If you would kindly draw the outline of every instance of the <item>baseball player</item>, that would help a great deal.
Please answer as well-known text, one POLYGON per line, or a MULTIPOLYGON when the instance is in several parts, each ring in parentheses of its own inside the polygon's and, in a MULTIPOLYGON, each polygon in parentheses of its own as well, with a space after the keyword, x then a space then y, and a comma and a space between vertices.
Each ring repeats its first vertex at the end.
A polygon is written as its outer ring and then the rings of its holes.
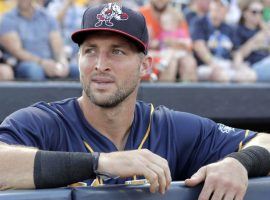
MULTIPOLYGON (((148 33, 144 18, 141 14, 116 4, 91 7, 86 10, 83 17, 82 28, 72 35, 72 40, 80 46, 79 55, 80 78, 83 90, 82 96, 51 103, 40 102, 16 112, 7 117, 0 126, 0 189, 17 188, 46 188, 63 186, 82 181, 92 185, 109 184, 121 184, 131 180, 146 179, 150 184, 150 191, 164 193, 169 187, 171 181, 184 180, 187 186, 194 186, 204 181, 204 186, 200 195, 199 199, 225 200, 242 199, 247 188, 248 177, 255 176, 266 176, 270 170, 270 158, 268 150, 270 149, 270 135, 232 128, 192 114, 175 111, 162 106, 156 106, 136 100, 140 80, 151 65, 152 58, 147 55, 148 33), (125 18, 117 17, 112 18, 109 23, 97 23, 103 19, 100 15, 103 9, 118 6, 121 10, 121 15, 125 18)), ((107 11, 103 13, 116 16, 113 11, 107 11)))

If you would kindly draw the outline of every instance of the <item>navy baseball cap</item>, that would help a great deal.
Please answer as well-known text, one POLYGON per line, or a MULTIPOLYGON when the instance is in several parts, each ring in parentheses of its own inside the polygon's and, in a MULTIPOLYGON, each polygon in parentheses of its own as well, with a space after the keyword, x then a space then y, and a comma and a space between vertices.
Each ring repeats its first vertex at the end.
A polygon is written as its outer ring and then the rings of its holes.
POLYGON ((138 46, 141 51, 147 54, 149 37, 145 19, 143 15, 140 13, 123 6, 117 3, 107 3, 109 4, 104 4, 92 7, 87 8, 83 15, 82 23, 81 25, 81 29, 73 33, 71 37, 73 41, 79 45, 83 42, 86 36, 96 31, 108 31, 118 33, 124 36, 129 39, 137 46, 138 46))

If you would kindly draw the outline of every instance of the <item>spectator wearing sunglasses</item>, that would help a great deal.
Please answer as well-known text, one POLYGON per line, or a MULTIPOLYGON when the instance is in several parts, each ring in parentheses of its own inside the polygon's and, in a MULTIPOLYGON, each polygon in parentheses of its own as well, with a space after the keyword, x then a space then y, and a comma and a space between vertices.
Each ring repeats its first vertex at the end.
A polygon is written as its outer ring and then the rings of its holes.
POLYGON ((256 75, 256 82, 270 82, 270 53, 269 49, 270 41, 270 29, 264 24, 263 19, 263 3, 259 0, 243 0, 239 2, 240 9, 241 7, 242 15, 239 24, 236 30, 235 37, 235 41, 237 50, 234 55, 234 62, 236 66, 240 65, 241 63, 245 62, 255 71, 256 75))
POLYGON ((197 71, 199 81, 227 82, 254 82, 255 74, 253 70, 251 70, 249 66, 242 65, 236 68, 232 62, 232 53, 234 49, 234 28, 226 23, 225 20, 229 9, 230 3, 228 0, 211 0, 208 14, 201 18, 195 19, 191 33, 193 41, 193 45, 195 53, 197 57, 199 67, 197 71))

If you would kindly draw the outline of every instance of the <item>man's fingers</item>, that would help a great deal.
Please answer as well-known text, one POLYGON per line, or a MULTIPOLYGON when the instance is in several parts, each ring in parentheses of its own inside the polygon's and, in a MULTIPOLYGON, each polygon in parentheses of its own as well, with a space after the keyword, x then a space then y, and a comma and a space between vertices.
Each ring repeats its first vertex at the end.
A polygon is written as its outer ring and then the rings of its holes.
POLYGON ((244 195, 243 197, 237 196, 232 200, 243 200, 244 199, 244 195))
MULTIPOLYGON (((148 169, 153 172, 152 174, 154 177, 154 179, 158 178, 157 179, 159 187, 159 192, 163 194, 165 193, 165 190, 167 190, 171 182, 171 175, 168 163, 166 160, 159 156, 146 149, 142 149, 144 150, 141 150, 142 156, 141 160, 145 163, 148 169)), ((149 176, 146 174, 142 174, 146 177, 149 176)))
POLYGON ((201 168, 193 175, 192 176, 190 179, 186 179, 185 182, 186 185, 192 187, 197 185, 205 180, 206 176, 206 167, 203 167, 201 168))
POLYGON ((108 155, 104 154, 105 153, 100 154, 99 165, 98 169, 102 172, 106 172, 110 174, 119 176, 123 178, 126 177, 130 177, 136 175, 143 175, 149 181, 150 185, 150 191, 154 192, 158 190, 163 193, 167 190, 171 182, 171 175, 168 163, 166 160, 148 150, 144 149, 142 150, 138 150, 118 152, 113 152, 108 155), (123 165, 126 168, 122 168, 123 165))
MULTIPOLYGON (((218 188, 214 190, 213 193, 211 200, 224 200, 223 197, 225 194, 225 192, 220 188, 218 188)), ((234 199, 229 199, 232 200, 234 199)))
POLYGON ((227 191, 229 192, 226 192, 224 197, 223 200, 241 200, 236 198, 235 197, 235 193, 231 192, 227 191))
POLYGON ((243 200, 246 192, 247 187, 244 189, 238 189, 236 195, 235 194, 235 199, 233 200, 243 200))
POLYGON ((214 185, 211 185, 213 184, 207 182, 207 180, 206 180, 203 187, 198 199, 199 200, 209 200, 214 191, 214 185))
POLYGON ((149 182, 150 186, 150 191, 151 193, 155 193, 159 188, 159 185, 158 176, 154 171, 147 167, 144 167, 146 168, 142 170, 145 172, 142 173, 149 182))
POLYGON ((168 166, 166 170, 165 169, 166 181, 166 188, 164 189, 168 190, 170 186, 172 180, 170 170, 168 166))
POLYGON ((142 152, 144 159, 145 157, 148 164, 148 167, 152 170, 157 174, 159 178, 160 192, 163 193, 163 187, 165 191, 166 190, 168 189, 172 180, 171 175, 171 174, 167 160, 153 153, 147 149, 144 149, 140 151, 142 152), (165 185, 165 189, 164 187, 165 185))
POLYGON ((242 200, 246 191, 247 187, 248 179, 246 171, 236 160, 229 158, 225 158, 224 160, 208 165, 205 167, 200 169, 198 172, 194 174, 195 178, 192 176, 190 180, 187 181, 188 184, 193 185, 205 179, 203 188, 199 197, 199 200, 242 200))
POLYGON ((165 191, 167 183, 165 175, 164 169, 152 163, 147 166, 156 174, 158 178, 159 188, 159 192, 163 194, 165 193, 165 191))
POLYGON ((227 190, 223 199, 226 200, 243 200, 246 190, 246 187, 244 186, 245 187, 241 186, 243 187, 239 186, 238 187, 236 186, 232 186, 232 188, 228 189, 227 190))

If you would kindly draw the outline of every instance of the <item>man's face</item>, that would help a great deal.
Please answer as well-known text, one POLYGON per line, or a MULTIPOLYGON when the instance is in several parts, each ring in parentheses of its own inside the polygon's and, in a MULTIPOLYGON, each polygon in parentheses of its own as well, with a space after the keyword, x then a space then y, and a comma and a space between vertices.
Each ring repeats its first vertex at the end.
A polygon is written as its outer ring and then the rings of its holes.
POLYGON ((210 6, 210 10, 209 10, 211 21, 215 27, 217 27, 225 20, 228 9, 227 7, 223 5, 219 2, 211 1, 210 6))
POLYGON ((117 105, 123 101, 132 94, 137 92, 137 89, 143 72, 142 71, 144 56, 141 52, 140 54, 134 45, 133 45, 124 38, 116 34, 102 32, 98 32, 98 34, 93 34, 86 38, 80 48, 79 57, 80 78, 84 91, 86 95, 92 103, 101 107, 105 107, 109 108, 117 105))
POLYGON ((201 12, 206 13, 209 11, 209 7, 210 3, 211 0, 196 0, 197 5, 199 9, 201 12))
POLYGON ((17 4, 19 9, 22 10, 26 10, 32 7, 33 5, 33 0, 17 0, 17 4))
POLYGON ((251 3, 247 9, 248 10, 245 10, 243 14, 245 22, 253 25, 254 26, 258 26, 262 21, 263 6, 264 5, 259 2, 255 2, 251 3))
POLYGON ((152 6, 156 11, 160 12, 164 11, 167 7, 170 1, 171 0, 150 0, 150 2, 152 6))

